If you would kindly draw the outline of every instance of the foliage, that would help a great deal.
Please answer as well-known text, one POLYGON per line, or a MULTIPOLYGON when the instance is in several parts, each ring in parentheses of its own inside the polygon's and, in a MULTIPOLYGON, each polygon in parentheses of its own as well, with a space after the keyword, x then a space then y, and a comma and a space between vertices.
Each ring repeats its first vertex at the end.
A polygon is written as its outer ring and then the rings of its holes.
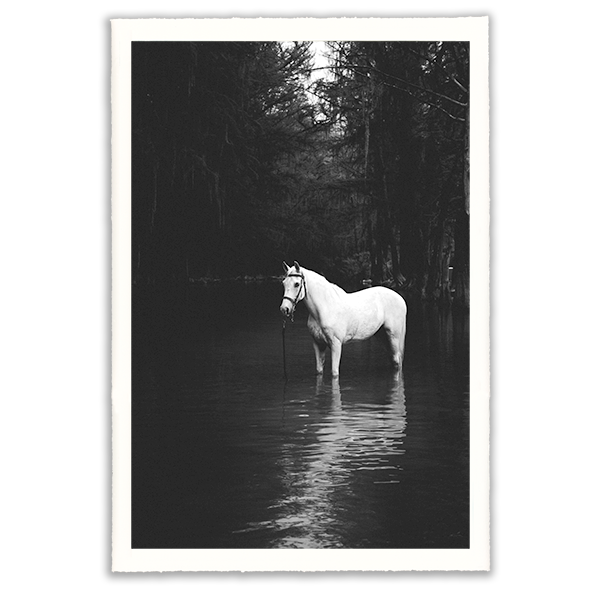
POLYGON ((132 135, 132 262, 134 282, 183 282, 197 278, 276 273, 282 259, 298 260, 334 279, 352 281, 357 286, 365 278, 418 290, 423 297, 450 299, 454 285, 458 299, 468 305, 468 43, 386 43, 330 42, 332 76, 308 85, 312 68, 311 43, 250 42, 190 43, 138 42, 133 44, 132 135), (451 282, 450 266, 456 275, 451 282))

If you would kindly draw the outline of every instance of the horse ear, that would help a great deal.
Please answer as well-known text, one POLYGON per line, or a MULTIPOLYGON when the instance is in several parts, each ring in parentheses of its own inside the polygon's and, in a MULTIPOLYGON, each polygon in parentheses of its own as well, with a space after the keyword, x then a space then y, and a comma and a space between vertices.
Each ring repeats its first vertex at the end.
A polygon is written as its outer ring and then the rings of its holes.
POLYGON ((283 263, 283 268, 285 273, 287 274, 289 272, 290 268, 284 260, 283 263))
POLYGON ((300 271, 300 267, 297 261, 294 261, 294 266, 299 273, 300 271))

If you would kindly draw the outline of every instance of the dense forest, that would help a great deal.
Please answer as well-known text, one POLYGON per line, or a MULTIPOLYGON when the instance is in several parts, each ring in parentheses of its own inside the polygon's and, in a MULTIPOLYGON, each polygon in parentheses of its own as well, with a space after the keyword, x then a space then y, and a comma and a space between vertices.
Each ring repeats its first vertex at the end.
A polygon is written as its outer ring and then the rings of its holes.
POLYGON ((469 43, 458 42, 329 42, 327 66, 315 68, 312 43, 246 42, 190 43, 172 42, 135 42, 132 46, 132 274, 134 284, 184 284, 221 278, 279 275, 281 260, 295 260, 335 281, 383 283, 427 299, 469 305, 469 43))

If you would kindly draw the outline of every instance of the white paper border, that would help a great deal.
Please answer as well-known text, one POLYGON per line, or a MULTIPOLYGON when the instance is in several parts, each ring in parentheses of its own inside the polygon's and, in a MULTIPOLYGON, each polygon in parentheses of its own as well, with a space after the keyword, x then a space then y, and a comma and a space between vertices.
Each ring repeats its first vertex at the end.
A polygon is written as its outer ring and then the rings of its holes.
POLYGON ((112 21, 112 207, 113 239, 112 293, 113 509, 113 571, 336 571, 489 570, 489 196, 489 142, 488 17, 465 17, 461 18, 248 19, 121 19, 112 21), (240 550, 236 549, 178 550, 131 550, 131 167, 131 41, 326 40, 412 41, 470 41, 470 187, 471 227, 470 400, 470 523, 471 537, 469 549, 311 550, 240 550))

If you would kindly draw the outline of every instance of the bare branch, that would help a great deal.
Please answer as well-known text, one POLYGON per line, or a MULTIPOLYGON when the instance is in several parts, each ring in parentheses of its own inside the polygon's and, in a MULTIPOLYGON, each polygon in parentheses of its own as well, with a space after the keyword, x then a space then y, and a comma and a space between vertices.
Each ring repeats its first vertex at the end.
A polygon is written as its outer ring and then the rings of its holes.
MULTIPOLYGON (((381 80, 381 84, 391 88, 395 89, 404 93, 414 98, 420 102, 435 109, 439 110, 445 114, 452 119, 461 122, 465 122, 465 118, 460 117, 452 114, 448 111, 442 107, 427 100, 407 90, 381 80)), ((360 75, 364 76, 364 73, 361 73, 352 66, 347 67, 360 75)), ((424 91, 428 91, 427 89, 416 86, 424 91)), ((462 106, 467 107, 467 104, 461 105, 462 106)), ((438 95, 440 94, 436 94, 432 92, 433 94, 438 95)))
POLYGON ((392 75, 386 73, 380 70, 375 67, 370 67, 375 71, 385 76, 410 86, 418 89, 422 91, 445 99, 453 103, 462 107, 466 107, 469 105, 465 102, 462 102, 440 93, 402 79, 392 75))
POLYGON ((468 91, 464 85, 458 81, 458 79, 453 75, 447 72, 445 68, 429 58, 425 56, 410 48, 407 49, 416 56, 428 62, 440 70, 456 85, 465 93, 468 93, 468 91))

